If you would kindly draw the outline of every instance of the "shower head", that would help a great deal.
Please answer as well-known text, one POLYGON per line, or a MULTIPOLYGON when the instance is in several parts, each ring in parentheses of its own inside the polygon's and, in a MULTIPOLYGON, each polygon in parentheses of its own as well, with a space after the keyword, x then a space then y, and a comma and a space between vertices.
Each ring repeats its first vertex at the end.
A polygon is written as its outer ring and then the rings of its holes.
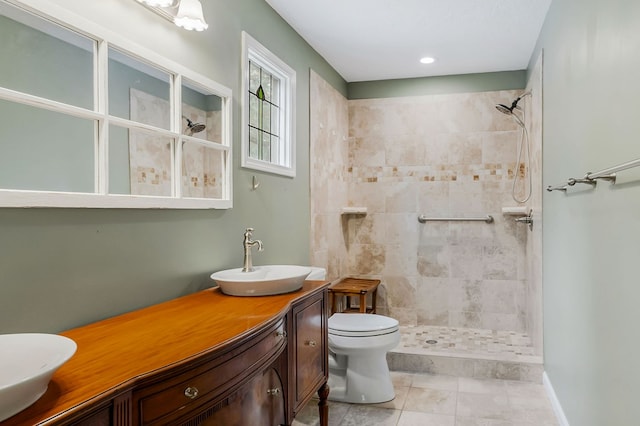
POLYGON ((190 135, 204 131, 206 129, 206 125, 201 123, 195 123, 193 122, 188 118, 184 116, 183 117, 187 122, 188 131, 190 132, 190 135))
POLYGON ((524 128, 524 124, 519 116, 513 112, 516 107, 517 107, 517 103, 520 98, 518 98, 513 102, 511 107, 509 107, 503 104, 498 104, 496 105, 496 109, 501 112, 514 118, 514 119, 520 126, 524 128))
POLYGON ((511 108, 503 104, 497 104, 496 107, 497 110, 507 115, 511 115, 513 113, 511 108))
POLYGON ((519 109, 518 106, 518 102, 523 98, 528 95, 531 95, 531 91, 527 91, 515 99, 512 103, 510 107, 504 104, 497 104, 496 107, 497 110, 507 115, 512 115, 515 109, 519 109))
POLYGON ((512 102, 511 107, 504 104, 497 104, 496 107, 497 110, 504 114, 512 116, 517 123, 524 128, 524 124, 522 120, 518 115, 514 114, 514 110, 518 109, 519 111, 518 103, 522 98, 528 95, 532 95, 529 90, 518 97, 512 102))

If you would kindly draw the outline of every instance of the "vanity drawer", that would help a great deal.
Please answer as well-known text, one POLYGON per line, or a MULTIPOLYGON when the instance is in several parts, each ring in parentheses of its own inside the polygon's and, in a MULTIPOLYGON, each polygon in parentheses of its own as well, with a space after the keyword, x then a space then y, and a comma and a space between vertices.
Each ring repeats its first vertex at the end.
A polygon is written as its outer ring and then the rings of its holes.
POLYGON ((169 421, 187 414, 217 397, 252 374, 264 363, 286 345, 286 327, 283 319, 277 325, 251 339, 243 345, 212 360, 201 366, 165 380, 158 384, 142 388, 134 393, 134 398, 139 410, 139 424, 165 424, 169 421))

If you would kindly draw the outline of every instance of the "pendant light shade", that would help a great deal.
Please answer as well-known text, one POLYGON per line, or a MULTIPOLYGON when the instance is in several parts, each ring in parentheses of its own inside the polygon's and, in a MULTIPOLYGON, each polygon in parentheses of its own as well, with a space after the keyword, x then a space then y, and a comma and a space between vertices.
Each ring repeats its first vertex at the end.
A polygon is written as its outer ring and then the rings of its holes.
POLYGON ((140 2, 152 7, 171 7, 175 5, 175 0, 137 0, 140 2))
POLYGON ((208 24, 205 21, 203 14, 202 6, 199 0, 181 0, 179 5, 177 14, 174 20, 175 24, 187 30, 203 31, 208 28, 208 24))

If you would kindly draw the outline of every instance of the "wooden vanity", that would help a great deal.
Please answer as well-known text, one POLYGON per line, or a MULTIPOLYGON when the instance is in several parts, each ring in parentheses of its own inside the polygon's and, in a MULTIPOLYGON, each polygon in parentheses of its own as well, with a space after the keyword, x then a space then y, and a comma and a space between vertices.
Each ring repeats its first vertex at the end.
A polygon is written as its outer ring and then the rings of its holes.
POLYGON ((121 426, 144 425, 195 425, 253 426, 289 425, 317 391, 320 400, 318 404, 321 425, 328 425, 328 368, 327 327, 328 309, 327 282, 308 280, 300 291, 282 295, 258 297, 236 297, 223 295, 218 289, 210 289, 61 333, 75 341, 78 346, 76 354, 56 372, 45 395, 29 408, 1 423, 2 426, 49 425, 108 425, 121 426))

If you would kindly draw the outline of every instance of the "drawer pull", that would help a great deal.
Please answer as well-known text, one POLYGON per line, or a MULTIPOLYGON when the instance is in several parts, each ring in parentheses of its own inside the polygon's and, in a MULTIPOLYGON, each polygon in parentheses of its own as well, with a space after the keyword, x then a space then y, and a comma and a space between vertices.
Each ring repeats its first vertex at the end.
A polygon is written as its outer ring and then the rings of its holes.
POLYGON ((286 331, 278 331, 275 333, 276 337, 281 337, 286 338, 287 336, 287 335, 286 331))
POLYGON ((195 399, 198 395, 199 392, 197 388, 193 387, 187 387, 184 391, 184 395, 189 398, 191 399, 195 399))
POLYGON ((317 344, 314 340, 310 340, 306 342, 307 345, 311 347, 315 347, 317 344))
POLYGON ((278 388, 274 388, 272 389, 268 389, 267 392, 268 395, 276 396, 280 394, 280 389, 278 388))

